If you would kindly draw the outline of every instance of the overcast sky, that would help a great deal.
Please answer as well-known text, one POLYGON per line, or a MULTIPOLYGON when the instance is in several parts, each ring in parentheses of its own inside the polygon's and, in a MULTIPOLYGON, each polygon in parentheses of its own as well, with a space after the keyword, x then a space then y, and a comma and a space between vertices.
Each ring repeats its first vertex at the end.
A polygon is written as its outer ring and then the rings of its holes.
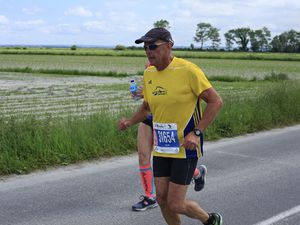
POLYGON ((134 45, 134 41, 152 28, 155 21, 162 19, 169 21, 173 38, 176 46, 189 46, 193 41, 197 24, 201 22, 207 22, 220 29, 221 36, 230 29, 242 27, 248 27, 252 29, 259 29, 265 26, 271 31, 272 37, 290 29, 300 30, 300 0, 163 0, 48 0, 0 0, 0 45, 6 44, 55 45, 91 45, 114 46, 118 44, 129 46, 134 45))

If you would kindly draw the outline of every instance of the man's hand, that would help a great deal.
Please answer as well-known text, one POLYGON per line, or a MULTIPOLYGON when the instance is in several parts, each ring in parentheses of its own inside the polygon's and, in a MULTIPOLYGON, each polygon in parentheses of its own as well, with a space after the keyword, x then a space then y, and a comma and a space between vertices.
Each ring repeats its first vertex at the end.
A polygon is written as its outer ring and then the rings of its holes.
POLYGON ((144 97, 143 94, 143 85, 140 85, 138 88, 136 95, 137 96, 141 99, 144 97))
POLYGON ((130 120, 125 118, 121 118, 118 123, 118 129, 121 130, 125 130, 131 126, 131 124, 130 120))
POLYGON ((196 150, 197 146, 199 145, 200 141, 199 137, 195 135, 193 131, 189 133, 187 134, 189 135, 185 136, 182 146, 185 148, 188 149, 196 150))
POLYGON ((133 93, 131 93, 131 95, 132 99, 139 100, 139 99, 143 99, 144 95, 143 97, 143 87, 141 84, 138 88, 137 92, 133 93))

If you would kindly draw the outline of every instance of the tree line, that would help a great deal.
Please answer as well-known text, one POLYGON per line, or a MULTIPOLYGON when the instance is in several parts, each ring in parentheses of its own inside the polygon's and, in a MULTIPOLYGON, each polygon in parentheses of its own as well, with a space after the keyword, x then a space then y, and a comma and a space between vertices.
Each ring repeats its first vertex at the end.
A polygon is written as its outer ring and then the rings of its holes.
MULTIPOLYGON (((266 27, 260 28, 262 29, 253 30, 248 27, 240 27, 242 28, 232 29, 228 30, 224 35, 226 48, 227 51, 243 51, 264 52, 268 51, 277 52, 300 53, 300 32, 292 29, 275 36, 272 39, 271 35, 271 31, 266 27)), ((194 38, 194 42, 200 43, 200 49, 203 50, 206 43, 207 43, 211 46, 205 49, 220 50, 221 39, 220 36, 220 29, 213 26, 209 23, 201 22, 197 24, 197 26, 194 38)), ((155 27, 162 27, 168 29, 170 28, 169 21, 161 19, 163 20, 156 21, 153 25, 155 27)), ((190 46, 191 49, 195 49, 193 42, 190 46)))

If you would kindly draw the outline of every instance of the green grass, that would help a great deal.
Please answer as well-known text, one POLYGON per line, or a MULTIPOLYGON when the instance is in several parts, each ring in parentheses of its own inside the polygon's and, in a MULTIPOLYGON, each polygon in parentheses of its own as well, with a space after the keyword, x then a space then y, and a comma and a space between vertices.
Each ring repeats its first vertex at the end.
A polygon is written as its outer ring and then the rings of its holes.
MULTIPOLYGON (((233 76, 210 76, 209 79, 211 81, 216 81, 231 82, 235 82, 252 81, 256 81, 259 79, 255 76, 250 79, 245 77, 233 76)), ((271 75, 267 75, 259 80, 270 81, 282 81, 291 79, 289 77, 289 76, 283 73, 276 73, 272 72, 271 75)))
MULTIPOLYGON (((67 83, 59 86, 35 87, 21 86, 17 88, 0 90, 1 103, 0 130, 0 175, 26 173, 38 169, 68 164, 91 159, 127 154, 136 150, 136 126, 125 132, 119 132, 116 128, 116 122, 121 115, 129 115, 134 106, 128 95, 128 83, 111 85, 91 84, 85 84, 79 85, 67 83), (113 113, 107 110, 113 107, 120 108, 122 112, 113 113), (78 115, 89 111, 94 114, 78 115), (127 110, 121 108, 125 106, 127 110)), ((202 68, 224 100, 224 106, 215 122, 209 127, 205 133, 206 140, 210 140, 296 124, 300 123, 300 80, 300 54, 246 53, 218 52, 196 52, 174 51, 176 56, 187 58, 202 68)), ((27 76, 46 76, 42 74, 73 75, 79 76, 84 75, 120 77, 130 75, 142 74, 146 60, 144 50, 128 50, 122 51, 91 49, 80 49, 73 51, 66 49, 10 49, 0 48, 0 76, 13 82, 17 82, 27 76)))
POLYGON ((205 59, 192 59, 190 60, 201 68, 209 78, 212 76, 243 77, 241 78, 251 79, 255 78, 262 79, 266 76, 270 76, 274 73, 282 73, 287 75, 291 79, 300 79, 300 63, 296 62, 286 61, 273 61, 251 60, 239 60, 205 59))
MULTIPOLYGON (((0 55, 0 71, 5 71, 18 72, 27 71, 31 73, 41 73, 39 72, 55 74, 98 75, 106 75, 120 76, 142 74, 144 69, 144 65, 146 61, 146 57, 140 57, 96 56, 83 56, 61 55, 0 55)), ((274 73, 281 73, 285 74, 291 79, 300 79, 300 63, 293 61, 274 61, 252 60, 226 59, 204 59, 194 58, 190 60, 201 68, 209 78, 213 76, 240 77, 248 79, 254 79, 252 78, 262 79, 266 76, 270 76, 274 73)))
POLYGON ((131 129, 126 132, 120 132, 116 130, 116 122, 119 114, 111 114, 99 113, 83 118, 71 116, 65 119, 56 119, 50 116, 43 120, 38 119, 33 115, 25 117, 12 117, 8 120, 0 119, 0 175, 10 174, 12 173, 19 174, 26 173, 35 169, 46 168, 50 166, 65 165, 79 161, 92 159, 102 157, 108 157, 118 155, 125 155, 131 152, 135 151, 136 138, 136 128, 131 129))
MULTIPOLYGON (((45 119, 38 119, 34 114, 27 116, 16 116, 8 118, 0 117, 0 175, 27 173, 36 169, 46 168, 50 166, 65 165, 85 160, 126 154, 136 151, 136 137, 137 127, 135 126, 124 132, 120 132, 115 128, 119 117, 131 114, 131 110, 122 110, 117 113, 100 112, 89 116, 81 117, 71 115, 65 119, 52 117, 50 113, 45 119)), ((230 137, 247 133, 300 123, 300 81, 258 81, 254 82, 244 81, 237 82, 212 82, 224 100, 224 106, 217 118, 205 133, 205 140, 211 140, 226 137, 230 137)), ((115 86, 121 88, 128 88, 128 84, 115 86)))
MULTIPOLYGON (((24 49, 18 48, 8 48, 2 47, 0 50, 0 54, 10 54, 31 55, 29 54, 38 55, 68 55, 91 56, 115 56, 138 57, 145 57, 145 53, 143 49, 139 49, 131 50, 129 49, 118 51, 111 49, 89 48, 78 48, 75 52, 69 49, 63 48, 28 48, 24 49)), ((239 52, 215 52, 207 51, 209 52, 201 51, 185 51, 173 49, 175 55, 185 58, 193 58, 216 59, 236 59, 259 60, 300 61, 300 54, 284 53, 261 53, 239 52)))
POLYGON ((298 82, 283 81, 276 83, 268 83, 270 84, 257 91, 252 96, 254 97, 237 96, 233 97, 228 94, 223 94, 223 98, 225 104, 221 112, 214 123, 207 129, 206 134, 208 139, 215 139, 223 137, 231 137, 244 134, 278 127, 287 126, 300 123, 300 100, 299 96, 300 90, 300 83, 298 82))
POLYGON ((3 72, 14 72, 18 73, 43 74, 52 74, 69 75, 94 76, 113 77, 125 77, 129 75, 130 74, 124 73, 120 73, 112 71, 94 71, 78 70, 74 70, 54 69, 33 69, 29 67, 24 67, 26 68, 1 68, 0 71, 3 72))
POLYGON ((0 55, 0 71, 10 69, 12 69, 11 72, 15 69, 21 69, 28 68, 34 71, 41 70, 73 71, 72 70, 80 71, 82 75, 85 72, 97 73, 104 72, 112 72, 125 74, 135 74, 139 71, 144 71, 144 65, 146 61, 145 57, 138 58, 134 57, 123 57, 101 56, 83 56, 61 55, 0 55))

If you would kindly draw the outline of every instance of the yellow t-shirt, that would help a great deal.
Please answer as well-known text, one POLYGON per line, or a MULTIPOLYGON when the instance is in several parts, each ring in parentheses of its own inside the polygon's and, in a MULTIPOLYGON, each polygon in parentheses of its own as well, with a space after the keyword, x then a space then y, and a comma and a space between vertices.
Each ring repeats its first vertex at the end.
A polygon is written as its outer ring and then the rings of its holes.
POLYGON ((149 105, 153 118, 154 150, 152 155, 157 156, 176 158, 191 158, 200 157, 202 154, 202 146, 198 146, 196 150, 185 149, 182 145, 184 136, 186 136, 198 123, 201 118, 201 105, 198 97, 202 92, 211 87, 211 85, 200 68, 194 64, 186 60, 174 57, 172 61, 167 68, 162 71, 157 71, 155 67, 151 66, 146 69, 144 73, 144 99, 149 105))

